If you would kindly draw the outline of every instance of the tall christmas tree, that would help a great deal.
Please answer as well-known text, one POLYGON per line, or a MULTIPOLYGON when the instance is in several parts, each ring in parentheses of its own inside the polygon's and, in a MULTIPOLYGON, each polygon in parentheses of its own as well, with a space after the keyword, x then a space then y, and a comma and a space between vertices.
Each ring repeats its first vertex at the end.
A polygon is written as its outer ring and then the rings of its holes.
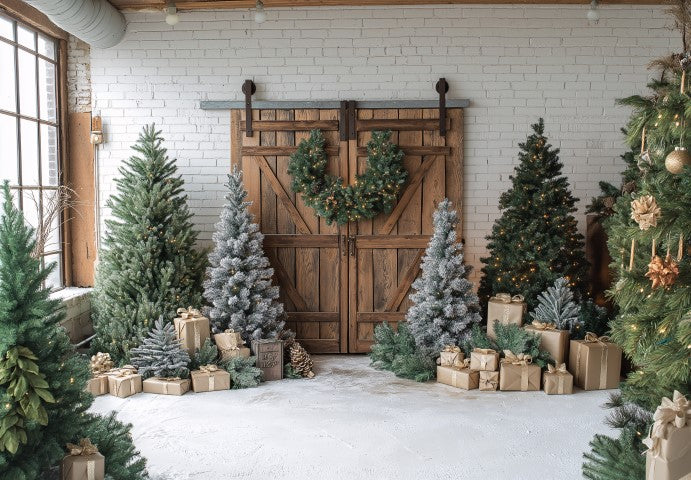
POLYGON ((139 347, 131 349, 131 363, 138 368, 138 372, 146 379, 152 376, 161 377, 176 377, 187 378, 189 374, 188 366, 190 362, 190 357, 187 351, 182 349, 181 342, 176 335, 173 324, 163 322, 162 318, 158 318, 155 323, 154 327, 139 347))
POLYGON ((537 296, 561 276, 566 278, 570 286, 578 292, 585 292, 587 264, 583 250, 583 237, 578 231, 577 221, 572 214, 577 210, 575 206, 577 199, 570 193, 567 178, 561 174, 562 165, 558 157, 559 150, 552 148, 544 134, 544 123, 542 119, 532 127, 535 132, 529 136, 526 142, 521 144, 520 163, 511 177, 513 187, 501 195, 498 206, 503 212, 494 224, 491 235, 487 236, 489 256, 481 259, 484 264, 479 291, 480 298, 484 303, 492 295, 501 292, 523 295, 529 308, 537 306, 537 296))
POLYGON ((278 287, 272 286, 273 271, 263 251, 263 236, 247 208, 250 203, 245 201, 247 194, 243 186, 241 173, 236 168, 228 177, 228 192, 225 205, 213 236, 216 248, 209 256, 208 278, 204 284, 204 296, 212 306, 209 313, 210 320, 218 332, 230 328, 240 333, 246 342, 254 339, 273 338, 283 329, 284 323, 280 318, 283 312, 283 305, 277 301, 279 294, 278 287))
MULTIPOLYGON (((39 260, 31 257, 35 242, 33 230, 25 224, 23 216, 13 205, 9 187, 5 182, 3 189, 3 201, 0 222, 0 397, 4 406, 0 411, 0 479, 32 480, 40 478, 64 456, 65 444, 99 432, 102 419, 85 413, 93 400, 92 396, 85 392, 85 386, 90 374, 87 359, 76 355, 63 328, 59 324, 64 316, 59 301, 49 299, 49 291, 41 288, 54 265, 42 270, 39 260)), ((145 464, 132 446, 129 428, 112 419, 110 444, 101 449, 104 454, 113 453, 109 446, 114 445, 128 453, 128 458, 117 457, 109 458, 107 472, 116 480, 132 480, 146 478, 145 464)))
POLYGON ((652 419, 652 412, 664 396, 671 398, 675 389, 688 396, 691 392, 691 363, 689 352, 691 341, 691 170, 691 160, 686 149, 691 146, 690 116, 691 108, 687 79, 691 56, 691 4, 686 0, 677 0, 671 10, 682 33, 683 52, 652 62, 662 73, 648 85, 653 91, 648 97, 632 96, 620 102, 634 108, 627 127, 627 140, 631 148, 639 148, 639 177, 634 193, 618 198, 613 215, 605 222, 610 253, 614 259, 612 266, 617 281, 610 293, 620 312, 610 325, 612 338, 623 350, 635 367, 621 386, 621 397, 614 399, 610 423, 621 430, 618 439, 598 435, 591 443, 593 450, 587 454, 583 472, 587 478, 605 480, 643 478, 645 458, 639 454, 646 449, 641 442, 652 419))
POLYGON ((166 322, 172 321, 178 306, 201 305, 202 280, 206 263, 204 257, 194 249, 197 235, 192 226, 183 188, 184 182, 178 175, 175 160, 168 159, 160 132, 152 125, 144 128, 133 148, 140 156, 134 155, 119 169, 120 177, 115 180, 117 191, 107 202, 113 218, 106 221, 107 232, 103 242, 96 279, 93 301, 95 313, 94 324, 97 336, 93 344, 94 350, 108 352, 117 363, 128 362, 130 349, 138 345, 152 327, 155 320, 162 316, 166 322))
POLYGON ((467 278, 471 267, 464 265, 461 244, 457 241, 456 228, 458 221, 458 215, 447 198, 439 203, 433 219, 434 232, 425 252, 421 266, 422 274, 411 286, 417 291, 410 296, 413 303, 406 316, 406 321, 418 347, 424 351, 439 353, 445 345, 460 345, 468 336, 472 325, 480 322, 478 297, 473 291, 473 285, 467 278))

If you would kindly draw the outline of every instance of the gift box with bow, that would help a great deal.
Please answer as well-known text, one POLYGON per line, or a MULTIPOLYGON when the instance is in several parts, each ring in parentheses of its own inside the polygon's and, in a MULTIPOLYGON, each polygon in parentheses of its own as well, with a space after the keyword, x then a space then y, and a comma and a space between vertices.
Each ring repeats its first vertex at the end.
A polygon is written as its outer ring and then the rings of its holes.
POLYGON ((548 365, 548 371, 543 374, 543 388, 546 394, 573 394, 573 376, 566 370, 566 364, 562 363, 556 366, 548 365))
POLYGON ((85 390, 96 396, 106 394, 109 390, 107 373, 113 369, 113 363, 108 353, 97 352, 97 354, 92 356, 90 362, 92 377, 87 382, 85 390))
POLYGON ((496 339, 496 335, 494 329, 495 320, 504 325, 515 324, 522 327, 523 321, 523 316, 526 310, 526 304, 522 295, 516 295, 512 296, 507 293, 498 293, 488 301, 487 330, 488 337, 492 339, 496 339))
POLYGON ((78 445, 72 444, 67 444, 68 455, 63 458, 61 466, 61 480, 103 480, 105 477, 105 461, 104 456, 99 453, 97 447, 91 443, 90 439, 82 439, 78 445))
POLYGON ((498 369, 499 359, 499 355, 495 350, 476 348, 471 352, 470 363, 470 370, 487 371, 495 371, 498 369))
POLYGON ((605 336, 600 337, 588 331, 584 340, 571 340, 569 357, 568 370, 573 376, 575 385, 585 390, 612 389, 619 387, 621 363, 622 349, 609 341, 609 337, 605 336))
POLYGON ((525 326, 524 329, 540 336, 540 349, 549 352, 553 360, 558 364, 565 363, 568 358, 570 335, 569 330, 560 330, 552 323, 533 321, 532 324, 525 326))
POLYGON ((674 391, 672 400, 665 396, 653 415, 654 422, 650 430, 649 435, 643 442, 648 448, 646 452, 646 480, 682 480, 691 478, 691 403, 679 391, 674 391))
POLYGON ((218 348, 222 361, 226 361, 236 357, 250 358, 250 349, 245 347, 245 343, 239 332, 236 332, 232 329, 228 329, 223 332, 214 335, 214 340, 218 348))
POLYGON ((479 390, 484 391, 496 391, 499 385, 499 380, 500 376, 499 372, 495 371, 488 371, 484 370, 479 372, 479 390))
POLYGON ((452 345, 446 345, 440 354, 440 365, 444 367, 448 367, 452 366, 454 367, 463 368, 464 364, 464 355, 462 351, 458 346, 452 345))
POLYGON ((191 383, 189 379, 184 379, 177 377, 166 378, 160 377, 152 377, 143 381, 143 392, 148 393, 179 396, 184 394, 190 390, 191 383))
POLYGON ((525 354, 516 354, 506 349, 504 352, 505 357, 501 360, 499 380, 499 388, 503 391, 535 391, 540 389, 541 383, 541 368, 537 365, 532 363, 532 356, 525 354))
POLYGON ((192 388, 194 392, 208 392, 212 391, 229 390, 231 381, 229 372, 219 368, 215 365, 210 364, 202 366, 197 370, 191 371, 192 388))
POLYGON ((138 393, 142 392, 142 379, 141 375, 137 374, 135 368, 130 366, 126 366, 122 368, 112 370, 106 374, 108 379, 109 394, 122 398, 125 398, 138 393))
POLYGON ((204 317, 199 310, 190 307, 186 308, 177 308, 178 317, 174 318, 174 325, 177 338, 181 340, 182 348, 188 352, 192 356, 200 349, 206 339, 210 337, 210 324, 208 318, 204 317))
POLYGON ((452 386, 454 387, 468 390, 477 389, 479 385, 479 372, 469 368, 470 361, 467 359, 462 363, 461 367, 447 366, 437 366, 437 382, 452 386))

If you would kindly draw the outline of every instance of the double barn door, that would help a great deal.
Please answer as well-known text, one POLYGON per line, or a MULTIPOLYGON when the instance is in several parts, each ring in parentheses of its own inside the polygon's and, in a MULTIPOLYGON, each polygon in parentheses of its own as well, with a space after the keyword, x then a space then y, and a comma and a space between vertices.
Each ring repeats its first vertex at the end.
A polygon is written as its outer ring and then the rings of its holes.
POLYGON ((394 323, 403 320, 410 303, 408 296, 411 284, 418 274, 421 257, 432 232, 432 215, 437 203, 448 196, 460 211, 462 194, 462 108, 447 109, 447 131, 445 136, 439 135, 439 111, 435 109, 409 108, 356 108, 349 102, 350 108, 264 108, 252 110, 252 136, 246 135, 245 110, 231 110, 231 162, 240 166, 251 205, 250 209, 265 236, 264 249, 273 267, 287 314, 287 327, 295 332, 299 341, 312 353, 367 352, 372 344, 374 326, 383 321, 394 323), (328 225, 291 190, 291 177, 287 172, 289 157, 313 129, 321 129, 326 139, 330 173, 353 182, 356 174, 363 172, 367 165, 366 146, 373 130, 392 130, 392 140, 405 152, 404 165, 408 172, 408 181, 401 191, 398 202, 390 213, 346 225, 328 225))

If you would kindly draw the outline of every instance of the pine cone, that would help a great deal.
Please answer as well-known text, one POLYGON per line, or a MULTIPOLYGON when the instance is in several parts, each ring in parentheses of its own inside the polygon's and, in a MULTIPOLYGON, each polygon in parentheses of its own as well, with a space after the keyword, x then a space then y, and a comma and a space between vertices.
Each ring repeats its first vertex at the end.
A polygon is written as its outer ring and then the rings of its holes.
POLYGON ((290 362, 293 369, 304 377, 310 378, 314 377, 313 369, 313 363, 309 354, 298 342, 294 342, 290 347, 290 362))

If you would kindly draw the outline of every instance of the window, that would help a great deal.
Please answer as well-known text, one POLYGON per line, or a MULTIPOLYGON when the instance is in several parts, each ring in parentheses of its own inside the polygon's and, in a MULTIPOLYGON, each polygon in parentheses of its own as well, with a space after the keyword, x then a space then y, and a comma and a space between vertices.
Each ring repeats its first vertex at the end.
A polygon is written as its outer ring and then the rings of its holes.
POLYGON ((62 219, 50 214, 60 196, 60 117, 58 109, 58 41, 0 12, 0 164, 0 179, 9 179, 17 205, 23 212, 27 222, 40 232, 45 232, 45 241, 39 255, 44 266, 55 263, 56 267, 46 282, 46 288, 58 289, 64 285, 62 219))

